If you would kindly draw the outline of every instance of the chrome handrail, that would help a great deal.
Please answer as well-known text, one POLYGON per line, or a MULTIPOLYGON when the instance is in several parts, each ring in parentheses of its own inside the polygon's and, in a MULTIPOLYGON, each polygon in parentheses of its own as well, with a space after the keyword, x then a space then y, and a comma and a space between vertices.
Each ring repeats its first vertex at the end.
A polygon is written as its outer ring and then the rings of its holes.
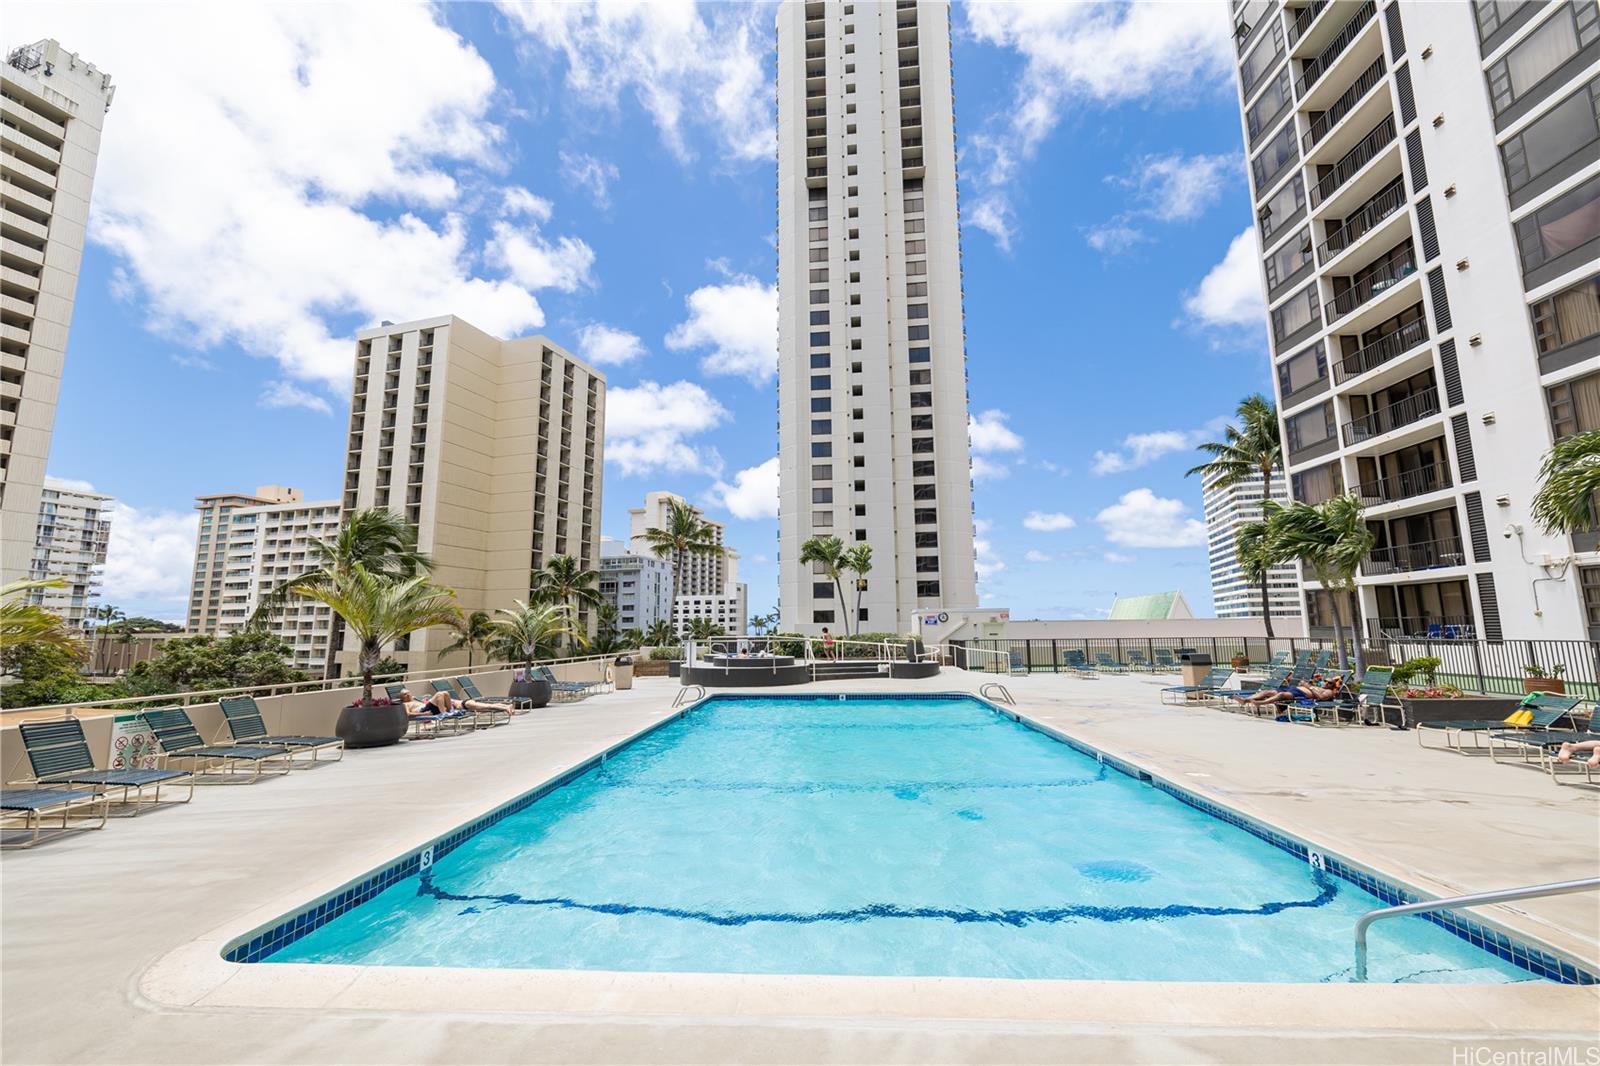
POLYGON ((980 698, 992 699, 1014 705, 1016 702, 1004 685, 997 682, 990 682, 981 686, 979 692, 980 698), (998 695, 990 695, 992 689, 998 695))
POLYGON ((1355 981, 1366 982, 1368 973, 1368 959, 1367 930, 1374 922, 1387 918, 1457 907, 1467 907, 1568 894, 1584 891, 1600 890, 1600 878, 1589 878, 1571 881, 1567 881, 1430 900, 1374 910, 1362 916, 1355 925, 1355 981))
POLYGON ((681 688, 674 698, 671 708, 675 709, 686 702, 693 702, 706 697, 706 691, 702 685, 692 684, 681 688), (690 693, 699 693, 691 697, 690 693))

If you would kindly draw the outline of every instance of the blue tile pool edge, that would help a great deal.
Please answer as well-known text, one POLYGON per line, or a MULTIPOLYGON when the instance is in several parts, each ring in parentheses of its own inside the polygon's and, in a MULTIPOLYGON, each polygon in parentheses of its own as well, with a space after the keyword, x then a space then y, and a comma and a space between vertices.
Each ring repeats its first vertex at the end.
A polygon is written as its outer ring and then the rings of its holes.
MULTIPOLYGON (((467 823, 410 850, 388 864, 353 879, 279 919, 271 921, 227 942, 221 952, 225 961, 241 964, 258 963, 443 857, 479 833, 595 769, 618 752, 710 703, 752 701, 817 702, 816 693, 733 694, 713 693, 683 707, 467 823)), ((1329 850, 1225 806, 1015 711, 968 692, 934 693, 827 693, 827 701, 971 701, 1095 760, 1120 773, 1165 792, 1182 803, 1247 832, 1392 905, 1436 898, 1384 877, 1329 850)), ((1600 984, 1600 975, 1547 945, 1535 945, 1489 925, 1447 910, 1419 915, 1469 943, 1541 978, 1564 984, 1600 984)))

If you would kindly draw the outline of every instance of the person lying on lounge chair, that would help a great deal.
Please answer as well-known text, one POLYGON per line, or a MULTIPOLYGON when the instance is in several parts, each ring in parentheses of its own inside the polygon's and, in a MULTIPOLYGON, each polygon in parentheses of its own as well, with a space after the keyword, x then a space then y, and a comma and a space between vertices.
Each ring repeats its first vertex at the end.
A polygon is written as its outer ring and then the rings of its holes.
POLYGON ((419 700, 408 690, 402 690, 400 697, 409 718, 426 718, 462 709, 462 702, 453 700, 445 693, 437 692, 425 701, 419 700))
POLYGON ((1578 742, 1563 742, 1556 757, 1556 762, 1566 764, 1571 762, 1574 755, 1584 752, 1591 752, 1591 757, 1586 761, 1588 766, 1592 768, 1600 768, 1600 741, 1582 741, 1578 742))
POLYGON ((1343 689, 1343 677, 1334 677, 1323 686, 1311 685, 1291 685, 1281 689, 1255 692, 1238 698, 1241 703, 1256 705, 1294 702, 1302 699, 1325 701, 1338 698, 1343 689))

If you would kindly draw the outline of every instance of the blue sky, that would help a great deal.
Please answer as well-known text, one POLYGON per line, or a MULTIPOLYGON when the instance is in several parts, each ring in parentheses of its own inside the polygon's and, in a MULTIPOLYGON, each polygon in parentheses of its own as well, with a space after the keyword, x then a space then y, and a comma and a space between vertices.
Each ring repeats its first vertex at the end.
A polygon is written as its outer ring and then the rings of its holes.
MULTIPOLYGON (((759 5, 599 4, 402 7, 237 4, 197 7, 134 4, 11 7, 7 45, 52 35, 111 73, 119 89, 107 123, 49 470, 119 498, 106 597, 129 611, 181 619, 191 563, 194 495, 283 482, 332 499, 341 480, 353 330, 370 323, 454 312, 505 336, 539 331, 601 363, 611 383, 603 532, 625 536, 628 510, 649 489, 676 490, 728 523, 757 611, 776 604, 772 9, 759 5)), ((1023 617, 1096 617, 1117 594, 1180 588, 1202 614, 1210 602, 1192 444, 1212 436, 1243 394, 1269 386, 1223 5, 1102 6, 1047 4, 956 5, 954 20, 968 348, 983 600, 1023 617)))

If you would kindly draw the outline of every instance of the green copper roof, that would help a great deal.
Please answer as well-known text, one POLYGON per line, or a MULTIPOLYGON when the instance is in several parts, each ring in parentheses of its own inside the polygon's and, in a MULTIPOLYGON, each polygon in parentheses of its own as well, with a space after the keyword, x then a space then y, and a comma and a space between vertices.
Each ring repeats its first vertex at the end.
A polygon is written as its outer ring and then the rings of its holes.
POLYGON ((1179 596, 1177 591, 1136 596, 1120 596, 1115 599, 1109 616, 1111 620, 1163 620, 1172 617, 1172 609, 1179 596))

